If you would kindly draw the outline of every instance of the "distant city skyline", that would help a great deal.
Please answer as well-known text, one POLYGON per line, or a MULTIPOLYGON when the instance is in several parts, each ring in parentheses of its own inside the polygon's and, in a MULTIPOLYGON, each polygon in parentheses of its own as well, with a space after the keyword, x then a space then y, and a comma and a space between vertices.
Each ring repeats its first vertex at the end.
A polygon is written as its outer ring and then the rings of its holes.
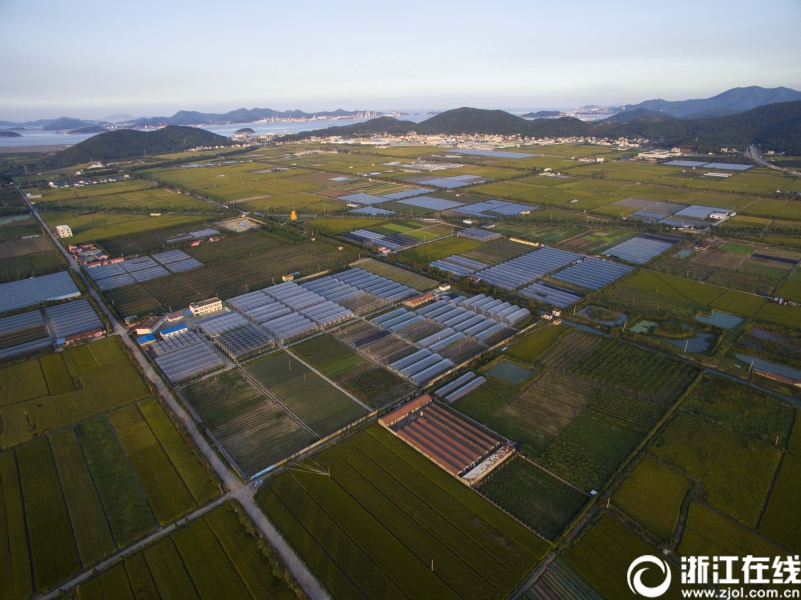
POLYGON ((439 110, 464 106, 507 109, 564 109, 588 104, 607 105, 634 104, 652 98, 675 100, 710 97, 733 87, 757 86, 801 88, 801 45, 796 34, 801 21, 801 4, 796 0, 676 2, 660 4, 620 0, 615 2, 578 0, 567 5, 539 1, 465 2, 380 4, 360 0, 332 3, 279 4, 188 2, 93 3, 35 0, 24 3, 0 3, 1 120, 15 121, 66 116, 99 119, 117 113, 146 116, 170 116, 180 109, 222 113, 238 108, 300 109, 309 112, 328 110, 439 110))

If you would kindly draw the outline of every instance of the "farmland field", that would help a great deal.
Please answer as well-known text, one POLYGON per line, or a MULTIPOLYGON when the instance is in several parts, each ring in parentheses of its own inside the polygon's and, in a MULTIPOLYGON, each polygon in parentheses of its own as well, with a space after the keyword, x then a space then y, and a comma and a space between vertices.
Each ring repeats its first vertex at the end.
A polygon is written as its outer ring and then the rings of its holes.
POLYGON ((289 600, 296 597, 284 581, 274 574, 274 567, 259 547, 257 539, 246 530, 231 503, 222 506, 181 528, 167 538, 131 556, 100 575, 81 583, 76 594, 77 600, 117 600, 121 598, 216 598, 249 599, 273 598, 289 600))
MULTIPOLYGON (((607 598, 622 599, 637 598, 626 585, 626 574, 630 564, 639 556, 647 554, 656 554, 657 551, 608 515, 604 515, 564 556, 572 567, 607 598)), ((656 569, 649 569, 642 578, 646 585, 657 585, 663 581, 656 569)), ((682 598, 676 586, 672 586, 662 598, 675 599, 682 598)), ((671 566, 673 580, 678 581, 680 577, 678 568, 671 566)))
POLYGON ((14 600, 23 600, 30 597, 33 591, 23 504, 18 469, 13 452, 0 453, 0 525, 0 573, 2 577, 4 596, 14 600))
POLYGON ((403 251, 398 254, 398 258, 405 262, 429 263, 454 254, 460 254, 479 247, 482 243, 470 239, 453 236, 447 238, 417 246, 403 251))
POLYGON ((766 507, 759 524, 759 531, 794 551, 798 551, 801 546, 801 540, 798 533, 801 528, 801 489, 799 489, 801 482, 801 458, 787 452, 784 457, 779 471, 771 491, 766 507))
POLYGON ((572 368, 571 372, 592 379, 598 379, 634 392, 664 396, 666 392, 675 397, 676 393, 681 391, 697 373, 694 367, 662 355, 657 355, 629 344, 605 339, 601 345, 572 368))
POLYGON ((675 466, 683 472, 702 481, 709 495, 709 504, 748 526, 755 527, 762 507, 768 495, 774 475, 781 459, 781 452, 776 448, 744 437, 724 428, 680 411, 661 435, 662 443, 655 446, 652 451, 657 458, 675 466))
POLYGON ((565 332, 565 329, 557 327, 546 327, 537 329, 521 341, 510 347, 506 352, 507 355, 529 363, 534 363, 547 350, 558 341, 559 337, 565 332))
POLYGON ((201 216, 185 215, 163 215, 159 217, 151 217, 147 215, 138 215, 111 213, 98 213, 86 214, 69 212, 45 211, 42 216, 51 228, 61 224, 66 224, 70 226, 74 235, 68 240, 71 244, 130 235, 162 229, 181 227, 196 230, 202 229, 202 223, 206 218, 201 216))
MULTIPOLYGON (((36 434, 46 433, 104 411, 116 408, 149 395, 149 390, 125 353, 121 351, 121 342, 114 337, 91 343, 90 348, 97 347, 99 352, 106 347, 113 348, 121 354, 114 354, 115 361, 88 369, 77 376, 82 388, 67 392, 67 387, 71 382, 63 371, 59 372, 57 395, 49 395, 38 359, 33 359, 0 371, 0 381, 7 385, 2 396, 7 400, 0 412, 4 427, 0 435, 0 446, 7 448, 30 439, 36 434)), ((64 357, 66 365, 73 365, 73 356, 81 355, 83 346, 64 350, 60 356, 64 357)), ((54 359, 46 358, 48 364, 54 359)))
POLYGON ((236 369, 214 378, 207 379, 184 389, 184 394, 194 409, 244 473, 251 475, 298 451, 313 442, 314 438, 274 402, 259 391, 236 369))
POLYGON ((72 531, 66 505, 61 492, 57 473, 48 441, 43 438, 22 447, 16 452, 33 566, 34 579, 37 589, 46 590, 80 570, 80 564, 75 545, 72 539, 72 531))
POLYGON ((686 556, 694 555, 721 556, 745 556, 749 554, 757 556, 773 557, 778 555, 786 556, 787 552, 732 520, 696 502, 690 504, 686 528, 681 543, 678 548, 679 553, 686 556))
MULTIPOLYGON (((558 337, 555 345, 543 356, 541 339, 531 343, 532 353, 538 355, 536 363, 546 368, 544 372, 523 390, 501 387, 492 380, 454 404, 455 408, 478 420, 499 433, 522 444, 521 453, 551 472, 587 492, 601 487, 659 420, 668 405, 676 400, 698 374, 695 368, 676 361, 620 342, 570 330, 558 337)), ((533 337, 556 328, 535 331, 523 344, 533 337)))
POLYGON ((73 431, 63 430, 50 437, 50 443, 61 480, 72 523, 74 535, 83 566, 88 567, 116 551, 117 547, 110 529, 99 497, 94 485, 80 445, 73 431))
POLYGON ((0 260, 0 283, 18 280, 36 276, 44 275, 61 271, 65 269, 66 263, 64 259, 59 253, 53 252, 8 258, 0 260))
POLYGON ((627 279, 623 285, 642 289, 679 299, 693 302, 704 305, 708 305, 726 291, 716 286, 706 285, 665 274, 650 271, 642 270, 627 279))
POLYGON ((491 474, 481 485, 481 492, 491 500, 549 539, 554 539, 578 511, 588 500, 588 496, 559 481, 522 458, 516 457, 491 474))
POLYGON ((383 429, 375 426, 316 456, 313 466, 330 469, 331 478, 298 470, 275 477, 257 497, 270 518, 336 599, 362 594, 379 598, 421 597, 433 594, 438 598, 505 598, 547 550, 547 544, 383 429))
POLYGON ((638 464, 636 468, 612 497, 615 506, 634 519, 665 542, 669 542, 678 521, 680 509, 685 496, 692 486, 690 480, 667 467, 647 457, 638 464))
POLYGON ((379 408, 401 398, 414 389, 399 377, 363 358, 327 333, 291 347, 291 352, 333 380, 373 408, 379 408))
POLYGON ((797 411, 786 403, 769 394, 722 377, 706 375, 684 400, 681 407, 683 411, 703 417, 739 434, 759 440, 767 444, 778 444, 782 447, 786 446, 797 411))
POLYGON ((167 523, 196 507, 195 503, 186 487, 150 428, 135 405, 129 405, 110 414, 109 418, 114 428, 121 445, 141 485, 147 496, 152 509, 160 525, 167 523))
POLYGON ((488 381, 453 404, 454 408, 480 423, 485 424, 491 419, 519 394, 519 388, 493 378, 488 378, 488 381))
POLYGON ((389 264, 371 259, 354 265, 362 269, 401 283, 419 291, 429 291, 438 285, 438 282, 423 276, 389 264))
POLYGON ((86 187, 76 187, 54 190, 39 190, 43 197, 37 200, 39 210, 46 211, 50 209, 67 210, 104 210, 138 212, 163 211, 220 212, 220 207, 168 189, 158 187, 147 181, 135 179, 126 181, 98 184, 86 187))
POLYGON ((197 504, 203 504, 218 495, 219 491, 215 483, 215 479, 207 473, 187 443, 181 436, 162 409, 154 397, 143 401, 138 404, 140 410, 189 490, 197 504))
POLYGON ((756 318, 762 320, 799 329, 801 329, 801 308, 794 306, 786 306, 773 303, 766 303, 759 311, 756 315, 756 318))
POLYGON ((489 265, 494 265, 515 258, 532 250, 533 247, 511 241, 505 238, 501 238, 484 243, 480 246, 462 253, 462 256, 489 265))

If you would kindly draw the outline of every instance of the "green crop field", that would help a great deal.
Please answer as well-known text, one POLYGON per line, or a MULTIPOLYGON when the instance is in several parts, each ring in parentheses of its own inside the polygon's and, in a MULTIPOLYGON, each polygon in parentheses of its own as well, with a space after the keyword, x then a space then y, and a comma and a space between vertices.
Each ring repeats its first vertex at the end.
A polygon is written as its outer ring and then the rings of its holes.
MULTIPOLYGON (((608 515, 604 515, 565 555, 567 562, 606 598, 623 599, 632 599, 637 598, 626 585, 628 566, 638 557, 644 555, 655 555, 657 551, 608 515)), ((655 586, 663 581, 663 575, 653 568, 646 571, 642 578, 643 584, 655 586)), ((678 586, 673 585, 661 598, 674 600, 681 598, 678 586)), ((678 568, 670 565, 673 581, 679 581, 680 575, 678 568)))
POLYGON ((337 235, 359 229, 369 229, 389 223, 385 219, 347 217, 339 218, 327 218, 319 217, 309 222, 308 227, 313 230, 317 229, 325 233, 332 235, 337 235))
POLYGON ((588 496, 559 481, 524 459, 516 456, 481 482, 481 493, 548 539, 554 539, 588 500, 588 496))
POLYGON ((259 546, 259 542, 245 529, 230 502, 180 528, 168 538, 130 557, 103 573, 80 584, 76 594, 77 600, 116 600, 124 598, 207 598, 253 599, 272 598, 290 600, 296 597, 285 581, 274 574, 274 567, 259 546))
MULTIPOLYGON (((117 360, 75 375, 81 383, 80 389, 66 391, 71 381, 66 378, 67 372, 59 370, 57 384, 52 373, 49 379, 60 393, 56 395, 49 394, 39 361, 34 359, 0 370, 0 388, 4 402, 0 412, 4 427, 0 435, 0 447, 8 448, 31 439, 35 435, 47 433, 95 414, 116 408, 148 395, 149 391, 139 374, 121 348, 121 342, 115 338, 109 338, 90 344, 90 348, 97 346, 99 352, 105 348, 115 348, 117 360)), ((72 365, 72 356, 82 352, 79 347, 65 350, 62 354, 65 364, 72 365)), ((43 359, 47 365, 58 365, 57 361, 48 357, 43 359)))
POLYGON ((780 305, 773 303, 766 303, 759 311, 756 315, 757 319, 791 327, 801 329, 801 307, 780 305))
POLYGON ((144 494, 111 426, 103 415, 75 426, 75 432, 83 448, 87 463, 98 490, 99 495, 118 546, 122 547, 144 535, 155 527, 156 523, 144 494))
POLYGON ((21 447, 16 452, 30 548, 35 585, 38 590, 46 590, 80 570, 80 562, 73 539, 70 522, 65 502, 61 492, 58 476, 48 441, 43 438, 21 447))
POLYGON ((471 250, 480 246, 481 242, 454 236, 414 247, 403 251, 398 254, 398 258, 405 262, 429 263, 454 254, 459 254, 471 250))
POLYGON ((343 387, 371 407, 378 408, 398 400, 414 389, 401 378, 363 358, 330 335, 326 333, 291 347, 291 352, 343 387))
POLYGON ((0 521, 3 525, 0 529, 0 573, 2 577, 4 597, 14 600, 25 600, 33 594, 31 565, 29 560, 28 544, 21 490, 17 464, 13 452, 0 453, 0 521))
POLYGON ((61 254, 54 252, 45 253, 25 256, 17 256, 0 260, 0 283, 18 280, 53 273, 64 270, 67 265, 61 254))
POLYGON ((188 215, 164 215, 157 217, 151 217, 147 215, 138 215, 115 213, 96 213, 86 214, 75 212, 46 211, 41 214, 51 228, 57 225, 65 224, 70 226, 74 235, 68 241, 72 244, 132 235, 155 230, 180 227, 190 230, 198 230, 203 228, 202 224, 207 217, 188 215))
POLYGON ((162 447, 138 409, 136 405, 129 405, 110 414, 109 419, 114 428, 120 443, 141 485, 147 496, 152 509, 160 525, 164 525, 196 507, 193 499, 162 447))
POLYGON ((710 306, 725 311, 744 316, 754 316, 766 301, 762 297, 734 290, 728 290, 708 305, 710 306))
POLYGON ((685 556, 699 555, 710 556, 744 556, 749 555, 769 557, 780 556, 786 556, 787 552, 734 521, 696 502, 691 502, 689 509, 687 523, 678 552, 685 556))
POLYGON ((801 540, 798 533, 801 528, 801 458, 787 452, 784 457, 779 471, 769 496, 765 511, 760 520, 759 531, 794 551, 798 551, 801 546, 801 540))
POLYGON ((452 407, 484 425, 489 421, 512 400, 519 394, 519 388, 493 378, 488 378, 488 381, 454 403, 452 407))
POLYGON ((707 305, 723 294, 725 290, 715 286, 695 282, 665 274, 646 270, 641 270, 634 275, 626 279, 622 285, 633 287, 657 293, 679 299, 694 302, 698 304, 707 305))
POLYGON ((274 395, 291 411, 320 437, 324 437, 332 433, 365 415, 367 411, 325 380, 291 356, 282 352, 250 364, 245 369, 249 374, 274 395))
POLYGON ((571 330, 560 337, 550 351, 536 361, 547 370, 522 391, 512 390, 505 394, 498 394, 486 383, 453 406, 505 436, 522 444, 521 452, 555 474, 588 492, 601 487, 659 420, 668 405, 675 401, 697 375, 696 368, 633 346, 571 330))
POLYGON ((117 547, 104 512, 103 507, 93 482, 79 442, 73 431, 65 429, 49 437, 53 454, 63 486, 64 495, 69 511, 76 543, 83 567, 88 567, 116 551, 117 547))
POLYGON ((431 290, 437 286, 438 282, 418 274, 406 270, 377 260, 370 259, 359 263, 355 266, 366 271, 368 271, 408 286, 422 292, 431 290))
POLYGON ((722 377, 706 375, 687 397, 682 404, 682 410, 692 414, 701 416, 737 433, 759 440, 772 445, 777 443, 782 447, 786 446, 796 415, 796 410, 785 402, 772 395, 722 377))
POLYGON ((186 195, 167 189, 158 187, 145 180, 133 179, 132 180, 63 189, 36 190, 44 196, 37 200, 39 210, 57 209, 62 210, 103 210, 140 212, 155 211, 165 211, 220 212, 219 207, 186 195))
POLYGON ((47 383, 50 395, 56 395, 73 391, 75 390, 74 383, 61 354, 53 354, 41 358, 40 362, 45 379, 47 383))
POLYGON ((527 253, 534 249, 530 246, 514 242, 505 238, 501 238, 484 243, 480 246, 462 253, 463 257, 489 265, 494 265, 517 257, 527 253))
POLYGON ((244 473, 251 475, 300 450, 313 442, 314 438, 278 405, 259 391, 237 370, 231 370, 217 377, 207 379, 184 389, 183 393, 195 411, 244 473))
POLYGON ((631 391, 654 395, 671 388, 682 390, 697 373, 694 367, 663 355, 657 355, 629 344, 611 340, 604 340, 599 347, 574 366, 571 372, 582 376, 607 382, 631 391))
POLYGON ((166 453, 197 504, 203 504, 219 494, 219 490, 215 483, 215 479, 207 473, 185 440, 181 436, 162 409, 155 397, 143 401, 138 404, 140 410, 166 453))
POLYGON ((520 360, 531 363, 535 362, 546 351, 557 342, 559 338, 566 330, 559 327, 545 327, 538 329, 531 333, 523 340, 508 348, 506 352, 507 355, 520 360))
POLYGON ((612 497, 615 506, 634 519, 665 542, 670 542, 677 524, 682 503, 687 493, 692 488, 692 483, 688 478, 647 457, 634 470, 612 497))
POLYGON ((675 466, 685 473, 702 481, 709 495, 709 504, 750 527, 755 527, 771 486, 772 480, 781 460, 781 452, 776 448, 742 436, 722 427, 680 411, 661 435, 660 440, 652 450, 657 458, 675 466))
POLYGON ((275 477, 257 498, 275 525, 335 598, 364 596, 386 598, 419 597, 456 598, 505 598, 547 551, 547 544, 382 428, 375 426, 315 456, 312 467, 330 469, 331 477, 296 470, 275 477))
MULTIPOLYGON (((44 592, 83 568, 89 568, 153 530, 157 525, 154 513, 163 524, 198 506, 189 491, 197 491, 199 501, 205 502, 218 495, 217 488, 154 398, 138 404, 131 404, 111 415, 114 428, 105 415, 88 418, 80 414, 78 424, 70 427, 70 421, 61 424, 58 431, 49 436, 43 435, 0 455, 0 542, 0 557, 4 557, 3 566, 3 597, 20 598, 29 597, 33 591, 44 592), (147 422, 138 411, 147 408, 147 422), (151 430, 150 422, 160 426, 151 430)), ((71 357, 64 370, 93 361, 79 378, 83 385, 87 384, 86 376, 108 367, 123 370, 123 364, 131 365, 122 349, 115 346, 103 347, 103 342, 96 342, 97 364, 90 353, 71 357), (118 352, 122 353, 123 361, 115 360, 118 352)), ((81 346, 53 356, 68 357, 90 346, 81 346)), ((58 403, 78 392, 66 392, 53 397, 58 403)), ((106 342, 119 343, 115 338, 106 342)))

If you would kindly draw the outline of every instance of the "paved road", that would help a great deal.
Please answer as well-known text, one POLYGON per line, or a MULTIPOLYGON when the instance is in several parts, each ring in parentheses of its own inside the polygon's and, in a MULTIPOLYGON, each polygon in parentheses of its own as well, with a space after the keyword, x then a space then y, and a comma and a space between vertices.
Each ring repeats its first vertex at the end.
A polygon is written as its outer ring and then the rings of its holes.
MULTIPOLYGON (((82 269, 69 252, 60 244, 59 240, 22 192, 17 188, 31 211, 68 261, 70 266, 84 282, 90 294, 112 325, 114 333, 119 336, 139 363, 145 376, 157 389, 159 393, 180 421, 230 492, 226 495, 236 498, 270 543, 274 546, 305 593, 314 600, 328 598, 327 594, 315 577, 294 551, 284 540, 261 511, 254 498, 254 489, 245 483, 223 463, 197 428, 195 422, 179 403, 162 379, 158 376, 137 345, 127 334, 126 328, 120 324, 91 285, 82 269)), ((116 555, 109 560, 117 559, 116 555)))
POLYGON ((754 161, 761 165, 772 169, 777 170, 796 176, 801 176, 801 172, 785 169, 771 163, 763 159, 759 151, 755 145, 751 144, 749 146, 746 154, 754 161))

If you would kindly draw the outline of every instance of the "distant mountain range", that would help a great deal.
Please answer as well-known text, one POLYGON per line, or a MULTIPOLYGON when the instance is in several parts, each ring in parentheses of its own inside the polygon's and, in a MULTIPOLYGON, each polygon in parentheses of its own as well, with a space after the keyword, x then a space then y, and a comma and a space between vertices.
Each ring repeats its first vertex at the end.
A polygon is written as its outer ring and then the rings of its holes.
POLYGON ((663 146, 679 146, 703 152, 718 151, 720 147, 744 148, 751 143, 762 144, 765 148, 797 155, 801 154, 801 100, 763 106, 729 116, 690 119, 639 109, 625 113, 626 117, 634 115, 632 119, 612 118, 601 121, 587 122, 571 117, 529 120, 498 110, 485 110, 465 107, 444 112, 420 123, 413 123, 385 117, 347 126, 304 132, 283 138, 293 140, 335 136, 347 137, 384 134, 400 135, 412 132, 423 134, 462 134, 519 135, 535 137, 569 137, 578 136, 647 138, 663 146))
POLYGON ((241 108, 227 113, 205 113, 194 111, 179 111, 171 117, 158 117, 138 119, 129 124, 134 127, 138 127, 166 125, 198 125, 220 123, 250 123, 266 119, 309 119, 315 116, 320 117, 362 117, 377 116, 381 114, 374 111, 347 111, 340 109, 333 111, 324 111, 316 113, 309 113, 299 110, 278 111, 268 108, 259 108, 249 109, 241 108))
MULTIPOLYGON (((693 99, 681 101, 670 101, 659 99, 648 100, 635 105, 628 106, 626 112, 639 109, 645 109, 649 111, 665 113, 674 116, 688 116, 693 115, 697 118, 702 118, 701 114, 710 111, 725 110, 731 113, 741 112, 765 105, 801 100, 801 92, 784 87, 772 88, 764 88, 757 86, 734 88, 707 99, 693 99)), ((707 115, 711 117, 726 116, 718 113, 707 115)))
POLYGON ((529 118, 533 119, 538 118, 547 118, 556 117, 560 116, 561 112, 559 111, 550 111, 543 110, 535 112, 530 112, 526 114, 521 115, 522 118, 529 118))
POLYGON ((93 161, 105 161, 177 152, 200 146, 226 146, 232 144, 230 139, 199 128, 179 126, 168 126, 153 132, 145 132, 128 129, 122 129, 99 134, 54 154, 49 162, 52 166, 61 167, 93 161))

